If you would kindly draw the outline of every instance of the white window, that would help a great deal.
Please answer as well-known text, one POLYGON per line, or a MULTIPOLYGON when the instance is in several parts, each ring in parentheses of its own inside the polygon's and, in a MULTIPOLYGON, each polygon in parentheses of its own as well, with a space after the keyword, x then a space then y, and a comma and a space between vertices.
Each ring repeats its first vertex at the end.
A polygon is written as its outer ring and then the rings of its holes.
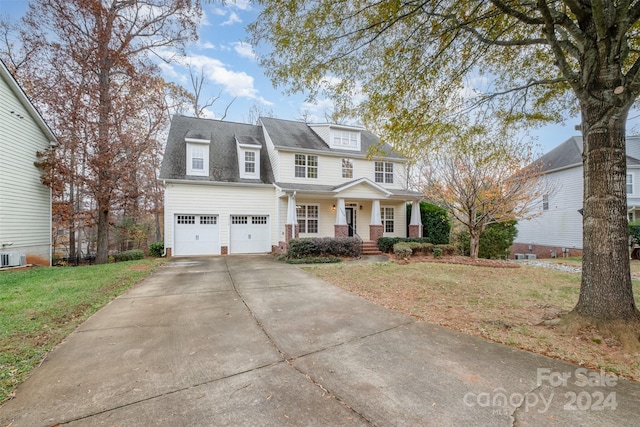
POLYGON ((295 178, 318 178, 318 156, 313 155, 295 154, 295 178))
POLYGON ((195 216, 193 215, 178 215, 177 218, 177 224, 195 224, 195 216))
POLYGON ((347 130, 340 130, 332 129, 331 134, 331 144, 332 148, 355 150, 360 150, 360 132, 351 131, 347 130))
POLYGON ((393 184, 394 180, 393 179, 393 163, 387 162, 375 162, 375 182, 380 183, 393 184))
POLYGON ((209 144, 191 143, 187 143, 187 175, 194 175, 207 176, 209 173, 209 144))
POLYGON ((344 158, 342 160, 342 178, 346 178, 349 179, 353 178, 353 160, 344 158))
POLYGON ((299 229, 299 233, 304 234, 317 234, 319 229, 319 206, 311 204, 308 205, 304 204, 300 204, 296 206, 296 213, 298 221, 299 229))
POLYGON ((626 177, 626 190, 627 194, 633 194, 633 175, 631 174, 627 174, 626 177))
POLYGON ((253 216, 252 219, 252 224, 255 225, 267 224, 268 222, 268 217, 266 216, 253 216))
POLYGON ((550 195, 546 194, 542 196, 542 205, 544 211, 549 210, 549 196, 550 195))
POLYGON ((202 215, 204 216, 200 216, 200 224, 203 225, 213 225, 217 224, 217 216, 206 216, 202 215))
POLYGON ((255 173, 256 168, 255 167, 255 152, 247 151, 245 153, 245 173, 249 173, 251 174, 255 173))
POLYGON ((384 233, 394 233, 394 213, 395 209, 392 207, 381 207, 381 220, 384 227, 384 233))
POLYGON ((232 216, 231 217, 231 223, 234 224, 248 224, 248 216, 242 216, 234 215, 232 216))

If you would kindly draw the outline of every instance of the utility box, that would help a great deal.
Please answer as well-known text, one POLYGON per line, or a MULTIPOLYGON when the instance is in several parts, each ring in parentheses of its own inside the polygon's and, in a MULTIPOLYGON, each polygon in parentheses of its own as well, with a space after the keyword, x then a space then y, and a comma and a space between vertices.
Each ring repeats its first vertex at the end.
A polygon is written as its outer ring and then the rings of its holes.
POLYGON ((26 265, 26 258, 25 254, 18 253, 14 252, 0 252, 0 268, 8 267, 12 267, 26 265))

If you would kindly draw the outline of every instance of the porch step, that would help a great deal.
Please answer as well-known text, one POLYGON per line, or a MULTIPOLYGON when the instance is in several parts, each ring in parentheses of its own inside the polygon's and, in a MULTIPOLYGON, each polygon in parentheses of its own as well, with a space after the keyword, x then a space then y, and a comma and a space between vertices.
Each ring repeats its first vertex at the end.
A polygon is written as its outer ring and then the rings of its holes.
POLYGON ((365 255, 378 255, 382 254, 377 245, 376 242, 372 241, 363 241, 362 244, 362 254, 365 255))

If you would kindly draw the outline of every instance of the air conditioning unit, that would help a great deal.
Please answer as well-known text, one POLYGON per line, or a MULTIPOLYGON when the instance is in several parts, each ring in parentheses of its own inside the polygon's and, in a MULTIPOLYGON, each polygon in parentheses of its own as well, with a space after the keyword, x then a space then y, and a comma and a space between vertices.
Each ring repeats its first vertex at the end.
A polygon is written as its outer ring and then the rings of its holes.
POLYGON ((514 254, 515 259, 518 260, 523 259, 525 258, 524 254, 516 254, 518 253, 514 254))
POLYGON ((536 259, 536 254, 526 254, 526 259, 532 260, 530 259, 536 259))
POLYGON ((25 254, 18 253, 12 252, 0 252, 0 268, 5 267, 9 267, 26 265, 26 258, 25 254))

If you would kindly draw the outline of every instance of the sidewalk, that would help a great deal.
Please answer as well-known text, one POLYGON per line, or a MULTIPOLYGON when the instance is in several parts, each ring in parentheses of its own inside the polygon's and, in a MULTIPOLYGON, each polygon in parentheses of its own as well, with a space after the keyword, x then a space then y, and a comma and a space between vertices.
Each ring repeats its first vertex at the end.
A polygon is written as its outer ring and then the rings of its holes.
POLYGON ((640 417, 640 384, 581 370, 575 366, 424 323, 368 302, 313 277, 297 267, 274 261, 271 256, 229 256, 209 258, 175 259, 87 320, 59 346, 18 390, 16 397, 0 408, 0 426, 94 425, 117 426, 177 425, 202 426, 339 426, 343 425, 410 426, 490 426, 533 425, 636 426, 640 417))

